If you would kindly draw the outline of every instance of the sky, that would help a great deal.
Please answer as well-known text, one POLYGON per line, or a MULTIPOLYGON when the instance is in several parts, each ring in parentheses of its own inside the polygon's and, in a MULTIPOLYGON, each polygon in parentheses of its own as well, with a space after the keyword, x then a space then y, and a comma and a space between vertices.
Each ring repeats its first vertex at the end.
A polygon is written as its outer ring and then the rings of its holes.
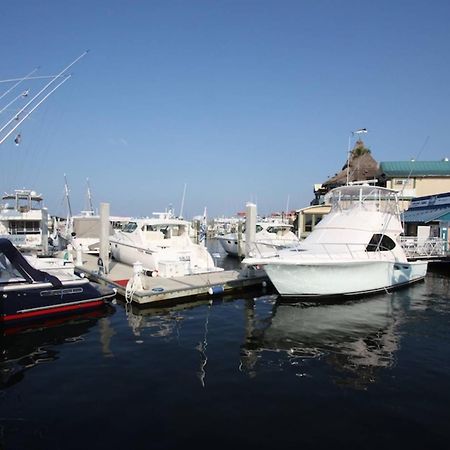
MULTIPOLYGON (((2 192, 25 187, 42 193, 50 214, 65 215, 64 194, 64 173, 68 181, 73 212, 86 209, 86 181, 88 177, 95 206, 108 201, 112 215, 148 216, 172 205, 179 215, 185 188, 183 215, 188 218, 202 213, 206 206, 209 216, 231 216, 244 209, 248 201, 256 202, 260 215, 307 206, 313 197, 313 184, 323 182, 340 170, 346 161, 349 142, 353 145, 352 131, 363 127, 369 130, 363 139, 377 161, 409 160, 439 160, 450 155, 450 2, 446 0, 294 0, 199 0, 181 1, 157 0, 26 1, 2 3, 0 80, 22 77, 38 66, 37 75, 55 75, 89 48, 89 53, 71 68, 72 77, 50 96, 19 128, 21 143, 16 147, 13 136, 0 146, 0 188, 2 192)), ((36 93, 44 81, 35 79, 20 86, 36 93)), ((15 111, 11 108, 0 114, 0 124, 5 123, 15 111)), ((12 84, 0 83, 0 95, 12 84)), ((6 103, 6 98, 0 100, 0 110, 6 103)))

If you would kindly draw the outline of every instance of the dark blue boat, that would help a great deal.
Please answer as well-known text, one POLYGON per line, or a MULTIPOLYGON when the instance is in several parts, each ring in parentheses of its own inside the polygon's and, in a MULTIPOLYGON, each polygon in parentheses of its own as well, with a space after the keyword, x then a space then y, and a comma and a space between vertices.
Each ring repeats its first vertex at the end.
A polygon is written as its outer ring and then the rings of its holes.
POLYGON ((109 287, 99 285, 77 275, 73 272, 61 266, 60 270, 51 267, 52 274, 45 270, 45 262, 41 263, 39 268, 33 267, 30 263, 8 239, 0 239, 0 325, 14 324, 31 321, 38 318, 76 313, 102 306, 106 300, 115 296, 115 290, 109 287))

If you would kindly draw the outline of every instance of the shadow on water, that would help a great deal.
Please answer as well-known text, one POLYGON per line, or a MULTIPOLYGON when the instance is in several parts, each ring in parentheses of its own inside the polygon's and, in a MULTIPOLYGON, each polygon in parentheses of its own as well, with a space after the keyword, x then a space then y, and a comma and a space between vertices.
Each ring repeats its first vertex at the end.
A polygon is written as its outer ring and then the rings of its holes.
POLYGON ((0 389, 8 388, 24 379, 26 371, 41 363, 54 361, 58 359, 58 345, 82 340, 82 336, 99 323, 101 319, 113 314, 116 308, 107 304, 100 308, 90 311, 59 318, 43 320, 29 326, 17 328, 6 328, 0 330, 0 389))

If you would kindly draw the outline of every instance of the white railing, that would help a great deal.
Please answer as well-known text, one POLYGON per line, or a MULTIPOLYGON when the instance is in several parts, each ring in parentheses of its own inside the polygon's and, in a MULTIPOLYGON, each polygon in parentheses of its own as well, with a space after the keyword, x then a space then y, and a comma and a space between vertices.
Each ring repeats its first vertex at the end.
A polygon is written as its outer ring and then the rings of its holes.
POLYGON ((444 239, 435 237, 430 237, 426 239, 420 239, 415 236, 403 236, 398 239, 408 258, 413 258, 420 257, 424 258, 429 257, 443 257, 447 255, 448 249, 448 244, 444 239))

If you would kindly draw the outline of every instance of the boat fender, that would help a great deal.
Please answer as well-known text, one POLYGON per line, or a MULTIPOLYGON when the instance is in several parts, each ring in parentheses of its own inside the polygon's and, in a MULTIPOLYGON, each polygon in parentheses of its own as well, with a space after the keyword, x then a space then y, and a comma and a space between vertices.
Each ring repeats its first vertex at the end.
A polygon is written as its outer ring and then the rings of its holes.
POLYGON ((216 295, 224 292, 224 287, 221 285, 217 285, 215 286, 211 286, 208 290, 208 294, 211 295, 216 295))

